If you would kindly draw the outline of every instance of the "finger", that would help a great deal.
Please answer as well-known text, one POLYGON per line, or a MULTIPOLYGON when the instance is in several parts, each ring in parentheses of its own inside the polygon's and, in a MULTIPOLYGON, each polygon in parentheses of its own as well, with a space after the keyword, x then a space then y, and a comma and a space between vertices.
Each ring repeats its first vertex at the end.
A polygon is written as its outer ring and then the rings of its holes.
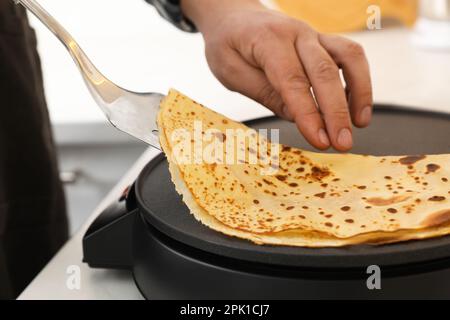
POLYGON ((312 40, 302 41, 299 37, 296 41, 296 48, 305 69, 307 75, 310 80, 318 106, 323 115, 328 133, 332 144, 334 148, 340 151, 345 151, 350 149, 353 145, 351 122, 347 102, 344 90, 339 74, 339 68, 318 41, 312 40))
POLYGON ((226 61, 222 61, 220 64, 220 69, 215 72, 218 79, 229 89, 240 93, 256 101, 265 106, 279 116, 289 121, 293 121, 292 115, 285 112, 287 111, 281 97, 272 86, 267 79, 263 71, 246 63, 240 55, 235 50, 230 50, 226 55, 226 61))
POLYGON ((274 88, 280 94, 290 113, 293 117, 300 131, 310 144, 319 149, 326 149, 331 145, 326 131, 325 126, 310 89, 311 85, 304 71, 294 46, 292 42, 274 39, 271 43, 271 46, 266 46, 258 56, 257 61, 266 74, 267 78, 274 88))
POLYGON ((371 81, 369 67, 363 48, 357 43, 341 37, 332 35, 320 35, 319 40, 322 45, 331 55, 334 60, 343 70, 344 77, 348 90, 349 104, 352 120, 355 126, 362 127, 369 126, 371 119, 373 102, 371 81))

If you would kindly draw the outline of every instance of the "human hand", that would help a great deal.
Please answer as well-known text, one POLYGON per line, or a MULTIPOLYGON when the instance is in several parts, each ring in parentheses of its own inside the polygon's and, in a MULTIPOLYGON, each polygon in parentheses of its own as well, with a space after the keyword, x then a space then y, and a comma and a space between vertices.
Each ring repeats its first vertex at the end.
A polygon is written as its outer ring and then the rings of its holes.
POLYGON ((229 89, 243 94, 261 103, 282 117, 295 122, 298 128, 311 145, 319 149, 325 149, 331 146, 340 151, 350 150, 353 142, 351 122, 358 127, 365 127, 370 123, 372 111, 372 92, 369 66, 362 47, 353 41, 334 35, 320 34, 303 22, 266 8, 256 0, 182 0, 182 7, 185 14, 193 21, 204 36, 207 61, 214 75, 229 89), (340 68, 346 84, 345 89, 340 76, 340 68))

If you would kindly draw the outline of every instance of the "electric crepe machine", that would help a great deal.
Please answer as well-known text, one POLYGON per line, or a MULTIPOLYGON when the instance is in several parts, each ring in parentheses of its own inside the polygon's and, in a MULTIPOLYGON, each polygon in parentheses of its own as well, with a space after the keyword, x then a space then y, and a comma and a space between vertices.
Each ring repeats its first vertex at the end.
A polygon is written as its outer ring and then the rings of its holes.
MULTIPOLYGON (((144 296, 149 299, 343 299, 450 298, 450 236, 418 241, 412 241, 380 246, 358 245, 339 248, 310 248, 257 245, 252 242, 224 235, 203 225, 193 217, 172 184, 166 158, 161 154, 152 160, 143 170, 127 194, 107 209, 93 222, 83 238, 84 261, 94 268, 129 269, 133 273, 136 284, 144 296)), ((389 106, 376 106, 372 125, 367 129, 355 131, 356 143, 352 152, 379 155, 428 154, 446 153, 450 152, 450 115, 446 114, 417 111, 389 106)), ((251 121, 247 124, 253 128, 280 129, 281 143, 306 149, 310 148, 297 131, 295 125, 273 117, 251 121)))

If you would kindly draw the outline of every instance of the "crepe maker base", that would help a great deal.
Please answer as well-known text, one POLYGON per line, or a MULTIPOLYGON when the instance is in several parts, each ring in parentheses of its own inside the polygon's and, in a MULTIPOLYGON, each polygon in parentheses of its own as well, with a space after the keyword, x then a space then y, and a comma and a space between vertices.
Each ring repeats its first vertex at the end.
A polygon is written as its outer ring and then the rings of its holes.
MULTIPOLYGON (((339 298, 450 298, 450 237, 445 237, 380 246, 357 245, 340 248, 323 248, 319 249, 281 246, 257 245, 249 241, 227 236, 206 227, 192 216, 173 186, 164 156, 160 155, 154 159, 144 168, 125 201, 118 201, 105 210, 89 228, 83 240, 84 259, 91 267, 106 268, 123 268, 132 270, 137 285, 145 297, 155 299, 285 299, 308 298, 316 299, 339 298), (368 290, 366 280, 371 275, 366 272, 370 265, 380 266, 382 290, 368 290)), ((433 154, 450 152, 450 115, 382 105, 376 107, 372 124, 369 128, 355 131, 355 146, 352 153, 380 155, 433 154)), ((273 117, 269 117, 248 122, 252 128, 280 129, 280 141, 285 144, 311 150, 294 125, 273 117)))

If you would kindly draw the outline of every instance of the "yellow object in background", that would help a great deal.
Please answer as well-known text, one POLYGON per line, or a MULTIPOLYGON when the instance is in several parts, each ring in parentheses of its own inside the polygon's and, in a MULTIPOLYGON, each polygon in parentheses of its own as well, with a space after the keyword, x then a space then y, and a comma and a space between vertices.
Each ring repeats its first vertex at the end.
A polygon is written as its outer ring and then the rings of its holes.
POLYGON ((378 5, 381 11, 381 19, 395 19, 408 26, 412 26, 416 20, 418 7, 417 0, 319 0, 274 0, 281 10, 294 17, 305 21, 321 32, 344 32, 362 30, 367 29, 367 19, 371 15, 367 13, 367 8, 371 5, 378 5))

